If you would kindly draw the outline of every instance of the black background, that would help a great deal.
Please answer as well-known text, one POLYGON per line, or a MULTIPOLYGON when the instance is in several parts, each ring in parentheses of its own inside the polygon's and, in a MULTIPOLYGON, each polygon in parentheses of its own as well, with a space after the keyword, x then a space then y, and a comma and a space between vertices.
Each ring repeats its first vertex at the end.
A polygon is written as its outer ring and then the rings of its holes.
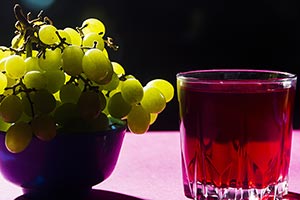
MULTIPOLYGON (((105 23, 107 30, 106 36, 112 37, 121 48, 116 52, 110 52, 111 59, 120 62, 124 67, 127 73, 134 75, 144 84, 155 78, 164 78, 176 86, 176 73, 195 69, 226 68, 250 68, 279 70, 299 74, 300 60, 299 44, 300 38, 299 30, 300 20, 300 0, 286 0, 282 1, 272 0, 233 0, 187 0, 183 1, 161 0, 142 1, 90 0, 79 1, 69 0, 57 0, 52 6, 44 10, 44 14, 51 18, 57 28, 72 27, 80 26, 83 20, 89 17, 97 17, 105 23)), ((0 41, 2 45, 9 45, 14 31, 13 3, 23 1, 2 0, 0 4, 0 41)), ((160 114, 155 124, 151 126, 151 130, 178 130, 178 105, 176 95, 164 111, 160 114)), ((294 124, 295 129, 299 126, 299 96, 297 90, 294 124)), ((25 13, 32 11, 34 16, 39 12, 22 3, 25 13)))

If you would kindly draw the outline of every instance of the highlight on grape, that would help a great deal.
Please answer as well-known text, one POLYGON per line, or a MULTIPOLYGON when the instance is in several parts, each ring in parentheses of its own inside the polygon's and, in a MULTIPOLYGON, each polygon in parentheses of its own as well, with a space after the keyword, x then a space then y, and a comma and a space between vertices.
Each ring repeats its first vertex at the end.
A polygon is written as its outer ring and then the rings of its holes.
POLYGON ((137 134, 147 133, 149 126, 155 122, 157 115, 163 111, 167 104, 174 96, 174 88, 168 81, 161 79, 155 79, 143 86, 141 82, 131 74, 126 74, 125 70, 119 62, 110 60, 107 48, 118 49, 110 37, 105 37, 105 26, 100 20, 93 18, 84 20, 81 26, 60 28, 56 27, 48 17, 43 17, 42 10, 34 19, 29 12, 26 16, 20 5, 16 3, 14 10, 16 21, 16 33, 12 38, 10 47, 0 45, 0 130, 6 132, 5 143, 8 150, 14 153, 22 152, 30 143, 33 136, 45 141, 52 140, 60 130, 74 134, 81 132, 91 132, 108 130, 120 123, 127 126, 130 131, 137 134))

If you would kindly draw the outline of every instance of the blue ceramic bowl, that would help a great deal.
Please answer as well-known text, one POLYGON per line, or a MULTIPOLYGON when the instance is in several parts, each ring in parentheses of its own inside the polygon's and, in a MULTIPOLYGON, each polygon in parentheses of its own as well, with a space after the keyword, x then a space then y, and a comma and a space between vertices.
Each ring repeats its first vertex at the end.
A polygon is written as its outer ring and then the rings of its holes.
POLYGON ((113 130, 90 133, 78 133, 74 134, 60 133, 52 140, 48 142, 44 142, 36 138, 33 139, 28 147, 23 152, 15 154, 8 151, 5 145, 5 133, 0 132, 0 171, 7 180, 23 188, 23 191, 29 196, 36 197, 36 199, 45 199, 52 196, 52 199, 57 199, 64 194, 73 194, 74 196, 83 195, 90 190, 95 185, 101 182, 110 176, 117 162, 120 150, 126 130, 126 126, 120 126, 113 130))

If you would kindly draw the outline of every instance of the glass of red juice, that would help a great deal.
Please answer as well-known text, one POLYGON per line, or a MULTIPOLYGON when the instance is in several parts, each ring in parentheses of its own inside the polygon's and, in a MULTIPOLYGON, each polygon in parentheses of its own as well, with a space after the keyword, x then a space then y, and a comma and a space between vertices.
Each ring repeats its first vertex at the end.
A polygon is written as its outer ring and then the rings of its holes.
POLYGON ((185 196, 196 200, 209 199, 239 200, 274 199, 282 199, 288 192, 288 175, 290 159, 294 102, 297 79, 296 75, 284 72, 265 70, 239 69, 214 69, 209 70, 202 70, 177 73, 177 87, 180 117, 180 131, 183 181, 185 196))

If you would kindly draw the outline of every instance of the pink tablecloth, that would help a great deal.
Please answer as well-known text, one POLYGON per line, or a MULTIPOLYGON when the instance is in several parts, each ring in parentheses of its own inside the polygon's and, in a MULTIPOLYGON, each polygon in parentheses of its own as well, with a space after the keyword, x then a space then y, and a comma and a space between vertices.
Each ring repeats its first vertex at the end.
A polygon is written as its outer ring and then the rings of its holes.
MULTIPOLYGON (((99 199, 112 200, 160 200, 164 199, 181 200, 188 199, 184 197, 181 176, 180 152, 179 139, 179 133, 177 132, 151 132, 141 135, 126 134, 118 162, 113 174, 106 180, 93 188, 93 200, 99 199)), ((300 193, 300 131, 294 131, 289 185, 290 191, 300 193)), ((0 174, 0 200, 13 200, 22 194, 21 189, 4 180, 0 174)))

